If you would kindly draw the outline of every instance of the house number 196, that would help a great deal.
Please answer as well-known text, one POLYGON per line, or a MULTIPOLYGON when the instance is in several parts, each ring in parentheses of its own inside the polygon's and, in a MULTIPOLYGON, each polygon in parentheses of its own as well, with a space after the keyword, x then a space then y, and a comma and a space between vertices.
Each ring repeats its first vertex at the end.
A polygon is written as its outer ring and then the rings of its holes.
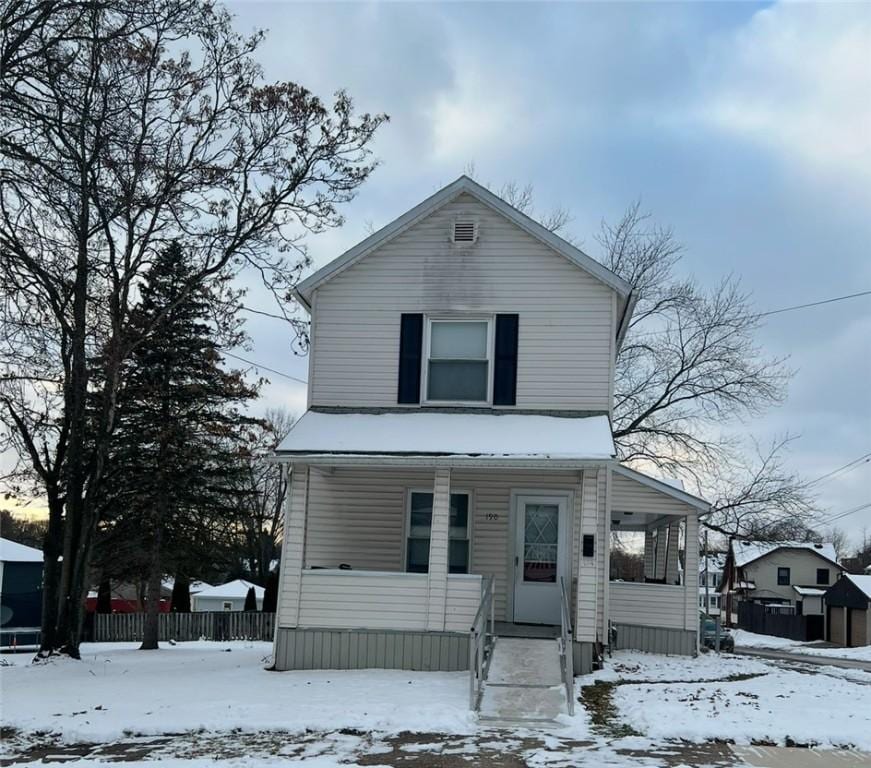
POLYGON ((488 521, 496 521, 500 518, 499 517, 498 513, 486 513, 485 519, 488 521))

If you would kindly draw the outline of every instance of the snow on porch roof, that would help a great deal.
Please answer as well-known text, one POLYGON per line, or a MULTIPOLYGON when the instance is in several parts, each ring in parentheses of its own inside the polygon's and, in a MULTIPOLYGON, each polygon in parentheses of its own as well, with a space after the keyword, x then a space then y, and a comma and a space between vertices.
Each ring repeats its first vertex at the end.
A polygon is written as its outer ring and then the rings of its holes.
POLYGON ((330 413, 307 411, 296 423, 277 449, 277 455, 351 455, 456 456, 535 459, 539 458, 589 460, 610 459, 615 453, 608 416, 565 417, 519 414, 487 414, 428 412, 390 413, 330 413))

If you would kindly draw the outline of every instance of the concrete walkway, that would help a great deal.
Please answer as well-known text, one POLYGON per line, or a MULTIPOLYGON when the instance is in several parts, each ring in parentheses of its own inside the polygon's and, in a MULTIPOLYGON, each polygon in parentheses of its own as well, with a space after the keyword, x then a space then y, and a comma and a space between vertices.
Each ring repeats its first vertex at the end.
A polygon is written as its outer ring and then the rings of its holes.
POLYGON ((557 641, 553 639, 499 637, 496 642, 488 677, 485 683, 478 721, 486 725, 507 727, 525 725, 556 725, 555 717, 566 712, 565 692, 563 687, 557 641))
POLYGON ((848 669, 856 669, 871 672, 871 662, 827 656, 797 653, 786 650, 751 647, 736 647, 733 652, 738 655, 752 656, 775 660, 788 661, 823 666, 833 666, 848 669))
POLYGON ((855 750, 791 748, 782 747, 743 746, 731 745, 731 750, 745 765, 757 768, 850 768, 871 767, 871 754, 855 750))

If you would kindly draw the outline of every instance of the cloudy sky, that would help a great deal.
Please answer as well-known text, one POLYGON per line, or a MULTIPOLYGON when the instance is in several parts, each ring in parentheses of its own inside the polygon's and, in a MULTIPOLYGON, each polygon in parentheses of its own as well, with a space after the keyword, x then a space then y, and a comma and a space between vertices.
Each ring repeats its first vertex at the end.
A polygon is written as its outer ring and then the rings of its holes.
MULTIPOLYGON (((510 179, 533 184, 541 209, 562 205, 575 216, 570 230, 595 257, 594 235, 602 218, 614 220, 634 198, 674 230, 687 249, 682 269, 710 286, 729 273, 740 277, 762 311, 871 289, 871 5, 733 4, 307 4, 245 2, 230 4, 240 30, 269 29, 261 57, 269 79, 293 79, 324 96, 346 87, 361 110, 388 112, 391 118, 374 145, 382 165, 347 210, 347 226, 308 241, 318 267, 366 236, 368 226, 382 226, 474 164, 479 179, 497 186, 510 179)), ((745 428, 763 442, 787 432, 800 436, 788 456, 789 466, 813 479, 871 452, 871 296, 770 317, 760 339, 771 354, 788 355, 796 372, 786 404, 745 428)), ((249 321, 252 360, 305 379, 307 360, 291 355, 286 328, 278 321, 255 317, 249 321)), ((871 501, 870 461, 818 484, 820 503, 834 515, 871 501)), ((282 404, 300 414, 305 404, 305 386, 272 374, 263 405, 282 404)), ((855 538, 871 525, 871 507, 837 521, 855 538)))

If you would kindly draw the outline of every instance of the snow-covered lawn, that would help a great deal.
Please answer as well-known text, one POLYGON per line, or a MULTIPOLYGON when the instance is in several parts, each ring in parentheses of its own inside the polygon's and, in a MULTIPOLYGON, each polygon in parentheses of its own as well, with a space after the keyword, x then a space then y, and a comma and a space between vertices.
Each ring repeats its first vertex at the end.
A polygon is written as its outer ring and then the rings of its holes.
POLYGON ((683 659, 627 651, 615 653, 606 669, 581 679, 581 686, 599 681, 615 683, 612 695, 619 721, 645 737, 653 739, 684 739, 698 742, 717 739, 741 743, 762 742, 812 744, 831 746, 853 745, 871 751, 871 674, 858 670, 846 670, 830 667, 801 671, 760 660, 725 655, 705 654, 696 659, 683 659))
MULTIPOLYGON (((74 758, 78 742, 162 742, 154 737, 170 733, 155 759, 168 766, 187 758, 189 768, 198 768, 204 757, 216 753, 230 765, 270 766, 282 756, 308 768, 326 768, 399 749, 402 753, 484 755, 496 736, 480 727, 468 707, 467 673, 418 673, 395 671, 267 672, 271 644, 195 642, 163 647, 159 652, 139 652, 135 643, 84 645, 82 662, 60 659, 32 666, 28 654, 0 657, 0 705, 2 724, 22 732, 4 746, 6 753, 22 754, 42 741, 74 758), (420 742, 406 743, 406 730, 420 742)), ((578 680, 578 690, 604 681, 613 731, 601 727, 601 714, 578 705, 575 718, 563 718, 563 728, 536 736, 535 743, 518 731, 503 735, 516 742, 510 749, 530 765, 576 765, 581 755, 595 752, 595 765, 628 765, 628 750, 683 749, 674 739, 700 742, 715 740, 788 742, 849 745, 871 750, 871 673, 823 667, 803 670, 759 659, 709 654, 693 659, 618 651, 603 670, 578 680)), ((99 755, 90 755, 82 765, 101 761, 99 755)))
POLYGON ((204 641, 165 645, 157 652, 136 651, 137 643, 83 644, 81 663, 63 658, 32 666, 28 653, 1 657, 14 665, 0 667, 0 701, 3 725, 26 731, 49 731, 58 733, 64 741, 110 741, 130 733, 156 734, 198 730, 288 731, 354 729, 395 733, 405 730, 468 733, 475 729, 474 716, 468 711, 468 675, 464 673, 421 673, 394 671, 266 672, 272 644, 261 642, 216 643, 204 641))
POLYGON ((855 647, 856 648, 828 647, 795 641, 785 638, 752 633, 744 630, 736 630, 734 634, 736 647, 772 649, 804 654, 871 662, 871 646, 855 647))

